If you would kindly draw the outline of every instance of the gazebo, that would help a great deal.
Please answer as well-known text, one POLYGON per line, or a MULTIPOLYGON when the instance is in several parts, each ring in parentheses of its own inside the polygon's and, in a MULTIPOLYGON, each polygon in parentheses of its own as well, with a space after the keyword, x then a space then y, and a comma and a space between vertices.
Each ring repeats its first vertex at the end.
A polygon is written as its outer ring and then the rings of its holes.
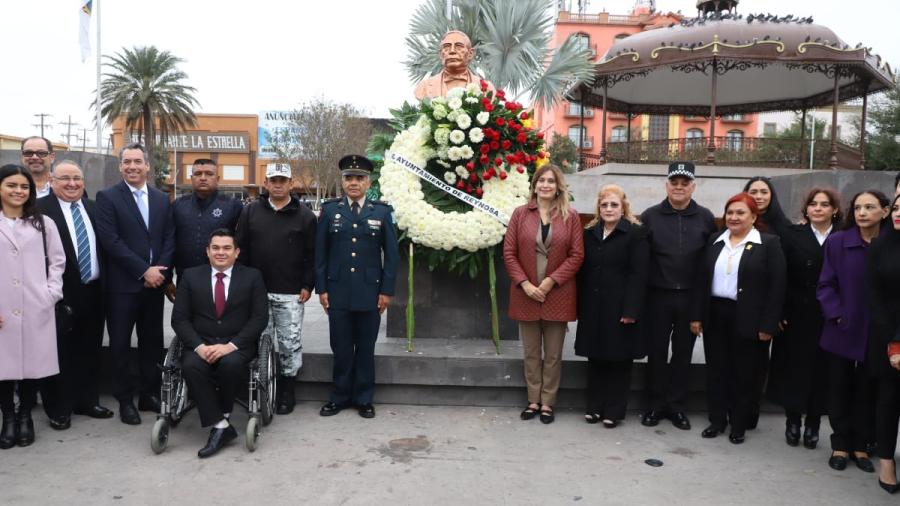
POLYGON ((893 87, 896 78, 889 66, 862 44, 851 47, 828 28, 814 23, 811 17, 737 14, 738 0, 702 0, 697 2, 698 17, 617 40, 597 65, 592 83, 578 82, 568 92, 568 100, 602 109, 602 132, 600 153, 594 164, 605 164, 608 160, 661 163, 673 158, 693 158, 695 162, 716 165, 718 155, 731 165, 742 164, 737 151, 768 152, 779 165, 802 164, 807 110, 824 106, 832 106, 830 149, 825 154, 829 168, 864 168, 865 121, 868 95, 893 87), (729 115, 788 110, 802 112, 801 138, 793 143, 780 139, 747 139, 738 146, 729 143, 728 138, 715 136, 716 118, 729 115), (709 119, 709 136, 699 138, 633 142, 631 138, 631 118, 637 114, 678 114, 709 119), (840 145, 837 138, 837 115, 839 102, 862 99, 859 151, 840 145), (628 131, 625 141, 608 146, 605 133, 608 112, 623 114, 628 118, 628 131), (846 157, 839 156, 846 150, 854 151, 846 157))

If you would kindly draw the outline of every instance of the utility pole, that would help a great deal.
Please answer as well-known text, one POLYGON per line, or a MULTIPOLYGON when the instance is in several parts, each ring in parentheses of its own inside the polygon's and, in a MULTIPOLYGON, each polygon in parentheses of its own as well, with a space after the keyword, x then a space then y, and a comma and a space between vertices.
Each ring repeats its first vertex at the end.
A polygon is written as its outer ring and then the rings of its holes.
POLYGON ((52 129, 52 125, 45 125, 44 118, 53 116, 51 114, 43 113, 33 114, 34 117, 39 117, 39 123, 32 124, 31 126, 36 127, 40 127, 41 137, 45 137, 44 132, 45 128, 48 129, 52 129))
MULTIPOLYGON (((72 126, 80 126, 80 124, 76 122, 71 122, 71 115, 68 116, 68 121, 62 121, 58 123, 61 125, 65 125, 67 128, 67 132, 65 136, 67 145, 71 148, 71 139, 73 136, 72 131, 72 126)), ((77 138, 77 132, 75 135, 77 138)))

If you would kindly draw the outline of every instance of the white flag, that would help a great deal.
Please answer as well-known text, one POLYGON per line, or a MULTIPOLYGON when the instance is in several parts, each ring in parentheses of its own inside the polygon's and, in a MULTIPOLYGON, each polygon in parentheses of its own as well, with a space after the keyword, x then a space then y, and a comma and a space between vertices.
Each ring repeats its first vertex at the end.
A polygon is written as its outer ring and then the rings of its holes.
POLYGON ((80 8, 79 17, 80 21, 79 36, 79 41, 80 45, 82 62, 84 62, 91 56, 90 33, 90 24, 92 9, 92 0, 79 0, 80 8))

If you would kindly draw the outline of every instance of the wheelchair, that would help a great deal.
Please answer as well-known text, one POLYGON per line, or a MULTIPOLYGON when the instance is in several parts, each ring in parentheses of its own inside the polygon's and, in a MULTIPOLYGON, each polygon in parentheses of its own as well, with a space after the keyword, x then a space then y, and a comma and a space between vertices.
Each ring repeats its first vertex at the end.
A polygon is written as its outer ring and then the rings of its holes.
MULTIPOLYGON (((256 448, 261 426, 267 426, 272 421, 275 407, 277 370, 278 364, 275 346, 270 335, 265 333, 260 337, 257 356, 249 363, 249 377, 246 400, 238 396, 236 402, 248 410, 249 417, 245 433, 245 444, 248 451, 253 452, 256 448)), ((160 399, 160 411, 152 428, 151 447, 155 454, 161 454, 168 446, 170 428, 176 427, 184 417, 195 405, 190 397, 181 364, 184 348, 177 336, 171 342, 162 365, 162 373, 160 399)))

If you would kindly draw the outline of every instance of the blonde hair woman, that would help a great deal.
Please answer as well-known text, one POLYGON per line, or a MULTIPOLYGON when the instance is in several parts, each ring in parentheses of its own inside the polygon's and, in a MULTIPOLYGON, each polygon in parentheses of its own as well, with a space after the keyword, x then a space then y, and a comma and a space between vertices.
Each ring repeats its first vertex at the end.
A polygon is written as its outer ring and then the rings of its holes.
POLYGON ((530 201, 513 212, 504 241, 503 255, 506 268, 511 280, 509 310, 509 318, 518 320, 524 353, 524 372, 527 385, 528 405, 521 415, 522 420, 531 420, 540 412, 540 420, 547 425, 555 419, 553 410, 560 381, 562 347, 568 322, 576 319, 576 289, 574 277, 580 266, 584 255, 580 220, 576 212, 570 208, 568 191, 562 171, 551 163, 535 171, 532 181, 530 201))
POLYGON ((606 428, 616 427, 625 416, 633 360, 646 355, 644 340, 639 323, 643 312, 649 264, 649 246, 646 230, 632 213, 630 204, 622 188, 616 185, 606 185, 598 192, 595 217, 583 231, 585 257, 577 277, 578 325, 575 346, 576 355, 588 357, 588 377, 585 418, 588 423, 602 422, 606 428))

